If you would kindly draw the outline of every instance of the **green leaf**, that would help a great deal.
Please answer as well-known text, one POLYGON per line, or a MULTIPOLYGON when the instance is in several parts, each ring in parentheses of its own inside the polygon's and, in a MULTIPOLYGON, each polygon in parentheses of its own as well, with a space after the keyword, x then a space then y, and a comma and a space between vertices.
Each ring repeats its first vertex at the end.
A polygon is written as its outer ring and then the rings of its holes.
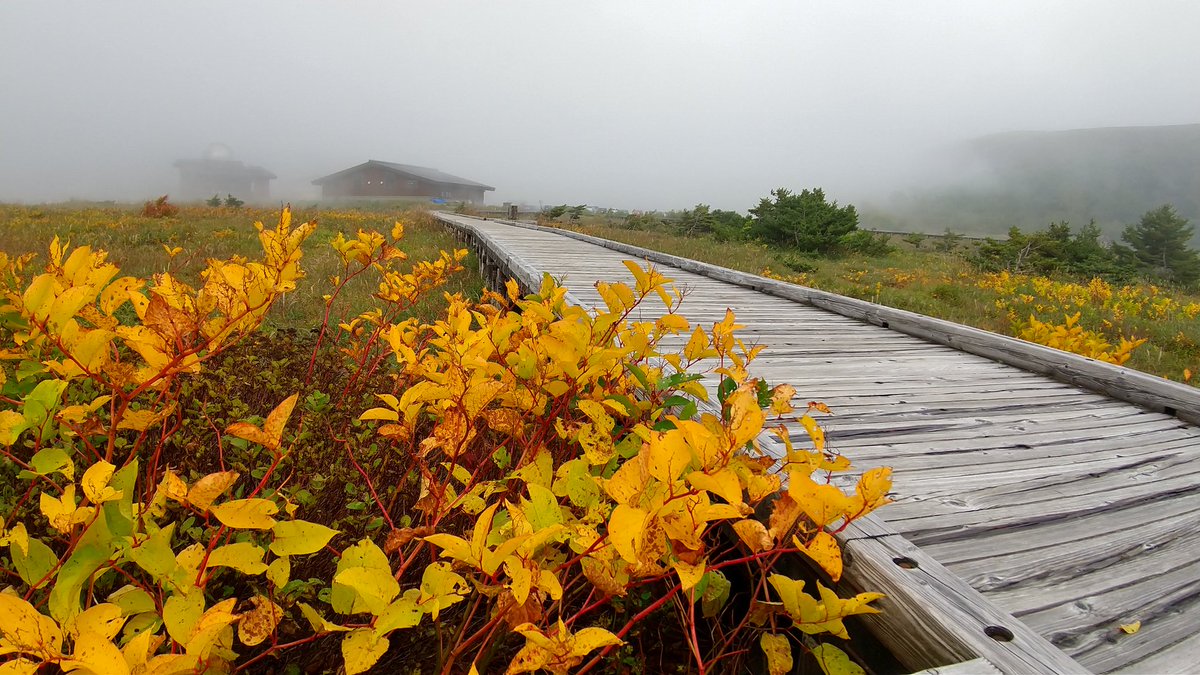
POLYGON ((61 448, 45 448, 34 454, 30 460, 30 464, 39 476, 47 476, 54 473, 60 473, 69 480, 74 480, 74 464, 69 454, 61 448))
POLYGON ((97 546, 79 546, 60 568, 49 596, 48 607, 50 615, 61 624, 65 624, 80 612, 80 594, 92 576, 109 558, 109 552, 97 546))
POLYGON ((15 373, 17 380, 21 381, 49 370, 41 361, 30 360, 24 360, 18 363, 15 373))
POLYGON ((718 615, 730 596, 731 584, 720 570, 710 570, 705 573, 701 583, 704 587, 701 604, 702 612, 705 618, 713 619, 718 615))
POLYGON ((205 608, 204 593, 202 589, 192 587, 187 594, 179 593, 174 594, 165 601, 163 608, 163 622, 171 638, 181 644, 186 645, 191 637, 192 633, 204 612, 205 608))
POLYGON ((553 488, 555 495, 565 495, 577 507, 586 509, 597 503, 600 496, 600 489, 590 470, 588 463, 582 458, 577 458, 564 463, 559 467, 553 488))
POLYGON ((130 547, 127 556, 136 564, 148 573, 161 584, 173 573, 177 566, 177 561, 171 545, 176 523, 172 522, 165 527, 142 541, 138 545, 130 547))
POLYGON ((667 391, 675 389, 686 382, 697 381, 703 378, 703 374, 697 373, 677 372, 660 379, 658 387, 658 391, 667 391))
POLYGON ((732 378, 727 376, 722 380, 718 386, 717 394, 719 403, 723 406, 726 400, 731 393, 737 389, 737 382, 732 378))
POLYGON ((54 569, 58 562, 58 558, 51 548, 38 539, 30 537, 25 541, 27 550, 23 550, 15 541, 10 544, 10 554, 13 564, 21 578, 27 585, 32 586, 42 581, 54 569))
POLYGON ((522 498, 522 509, 534 530, 537 531, 564 523, 562 510, 554 493, 547 487, 537 484, 527 484, 530 497, 529 501, 522 498))
POLYGON ((641 386, 642 390, 648 392, 654 391, 648 380, 646 373, 640 367, 635 364, 630 363, 626 363, 625 367, 635 378, 641 386))
POLYGON ((498 469, 502 471, 507 469, 511 462, 510 454, 505 446, 502 446, 493 452, 492 457, 493 461, 498 469))
POLYGON ((126 585, 109 595, 108 602, 113 603, 121 609, 122 615, 127 617, 148 612, 158 612, 154 600, 147 591, 132 585, 126 585))
POLYGON ((27 428, 34 429, 41 429, 50 419, 50 413, 57 408, 60 399, 67 385, 67 381, 59 380, 46 380, 39 383, 24 399, 23 414, 27 428))

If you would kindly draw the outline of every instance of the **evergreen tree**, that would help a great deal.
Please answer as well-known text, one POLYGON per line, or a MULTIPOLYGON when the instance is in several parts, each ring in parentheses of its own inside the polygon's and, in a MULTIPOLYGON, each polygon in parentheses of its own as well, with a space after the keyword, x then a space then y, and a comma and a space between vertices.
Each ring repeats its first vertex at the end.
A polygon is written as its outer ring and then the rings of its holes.
POLYGON ((836 202, 827 201, 822 189, 803 190, 799 195, 782 188, 771 191, 773 201, 765 198, 749 213, 754 217, 750 229, 752 236, 763 241, 806 252, 821 253, 830 253, 842 248, 842 237, 857 229, 858 216, 854 205, 839 207, 836 202))
POLYGON ((1194 228, 1186 219, 1179 216, 1171 205, 1165 205, 1145 213, 1138 224, 1126 226, 1121 238, 1129 245, 1124 254, 1132 257, 1141 271, 1152 276, 1159 277, 1183 285, 1190 285, 1200 280, 1200 253, 1188 247, 1194 228))

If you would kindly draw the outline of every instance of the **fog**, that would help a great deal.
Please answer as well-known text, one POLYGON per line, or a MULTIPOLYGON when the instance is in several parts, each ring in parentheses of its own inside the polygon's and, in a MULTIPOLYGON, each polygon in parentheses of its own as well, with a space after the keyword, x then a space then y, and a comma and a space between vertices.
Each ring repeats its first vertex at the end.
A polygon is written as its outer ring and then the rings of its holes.
POLYGON ((633 209, 671 209, 702 203, 743 211, 775 187, 819 187, 843 202, 866 200, 953 177, 953 166, 939 158, 969 139, 1005 131, 1200 123, 1200 89, 1193 80, 1200 61, 1200 2, 848 2, 651 0, 468 2, 73 2, 6 0, 0 7, 0 200, 28 202, 65 199, 142 200, 177 189, 176 159, 199 157, 215 141, 231 147, 235 158, 273 171, 272 198, 303 200, 319 195, 311 180, 371 159, 433 167, 496 187, 488 202, 579 203, 633 209))

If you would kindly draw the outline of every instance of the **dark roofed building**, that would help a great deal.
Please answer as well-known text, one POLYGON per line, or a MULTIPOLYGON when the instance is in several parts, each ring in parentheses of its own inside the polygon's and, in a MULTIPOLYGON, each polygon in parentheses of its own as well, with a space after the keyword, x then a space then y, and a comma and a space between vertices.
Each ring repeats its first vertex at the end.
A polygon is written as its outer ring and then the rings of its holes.
POLYGON ((436 169, 374 160, 370 160, 362 164, 314 180, 313 184, 322 187, 322 198, 371 197, 377 198, 402 197, 442 198, 451 201, 459 201, 483 204, 485 191, 495 191, 494 187, 442 172, 436 169))
POLYGON ((187 200, 207 199, 215 195, 222 197, 230 195, 246 201, 264 202, 270 198, 270 180, 277 178, 274 174, 261 167, 247 165, 240 161, 234 160, 228 147, 218 143, 210 145, 201 159, 180 159, 173 164, 180 172, 180 199, 187 200))

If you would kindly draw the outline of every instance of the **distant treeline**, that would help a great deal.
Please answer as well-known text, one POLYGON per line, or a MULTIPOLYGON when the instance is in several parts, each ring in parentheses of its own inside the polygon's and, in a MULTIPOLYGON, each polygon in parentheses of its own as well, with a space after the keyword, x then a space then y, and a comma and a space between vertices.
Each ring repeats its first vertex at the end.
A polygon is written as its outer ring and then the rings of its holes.
POLYGON ((1034 228, 1061 221, 1080 223, 1095 221, 1105 239, 1116 241, 1126 225, 1135 223, 1147 210, 1171 203, 1179 215, 1194 222, 1200 219, 1200 124, 1171 126, 1091 129, 1057 132, 1021 132, 984 137, 966 145, 960 158, 962 175, 971 177, 958 184, 897 195, 890 203, 863 208, 863 225, 872 229, 935 232, 947 229, 974 234, 1003 234, 1009 227, 1034 228))

